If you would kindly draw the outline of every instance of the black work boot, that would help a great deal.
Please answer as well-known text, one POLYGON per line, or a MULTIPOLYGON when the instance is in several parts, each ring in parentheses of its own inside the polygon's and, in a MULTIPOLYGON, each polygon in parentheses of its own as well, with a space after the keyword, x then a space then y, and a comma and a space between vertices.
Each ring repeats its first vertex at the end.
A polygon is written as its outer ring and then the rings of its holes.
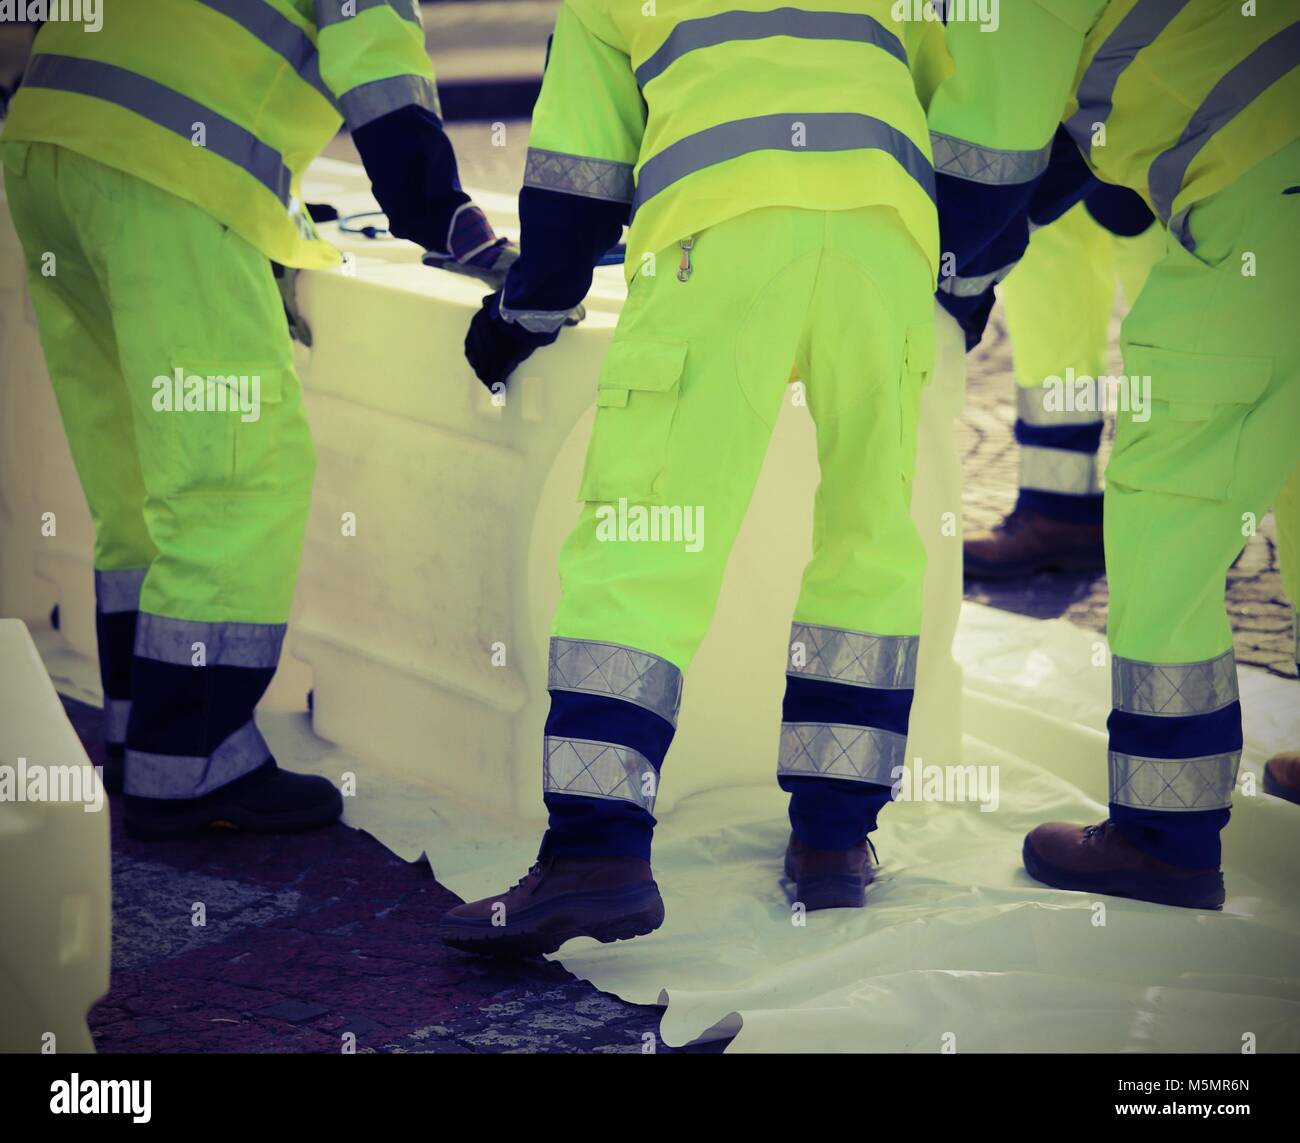
POLYGON ((821 850, 808 847, 792 833, 785 853, 784 866, 786 877, 796 884, 796 899, 809 911, 836 908, 861 908, 865 903, 865 888, 873 880, 875 869, 873 862, 874 853, 867 839, 850 849, 821 850))
POLYGON ((264 765, 205 795, 190 799, 163 799, 125 795, 125 827, 128 835, 138 840, 160 840, 202 833, 213 828, 262 833, 295 832, 329 824, 339 819, 343 808, 340 793, 327 778, 281 770, 271 758, 264 765))
POLYGON ((1039 825, 1026 836, 1023 848, 1024 866, 1032 877, 1055 888, 1118 896, 1189 908, 1219 909, 1226 898, 1222 873, 1218 867, 1196 869, 1173 865, 1142 852, 1125 839, 1114 822, 1109 821, 1088 826, 1056 822, 1039 825))
POLYGON ((1028 509, 1018 508, 990 530, 971 535, 964 542, 964 574, 969 578, 995 580, 1029 576, 1044 572, 1102 572, 1105 566, 1102 524, 1059 520, 1028 509))
POLYGON ((650 933, 662 924, 665 908, 648 862, 635 857, 577 857, 560 855, 541 858, 515 886, 505 892, 452 908, 440 921, 438 931, 442 942, 458 950, 492 956, 523 957, 553 952, 573 937, 590 936, 604 944, 650 933))

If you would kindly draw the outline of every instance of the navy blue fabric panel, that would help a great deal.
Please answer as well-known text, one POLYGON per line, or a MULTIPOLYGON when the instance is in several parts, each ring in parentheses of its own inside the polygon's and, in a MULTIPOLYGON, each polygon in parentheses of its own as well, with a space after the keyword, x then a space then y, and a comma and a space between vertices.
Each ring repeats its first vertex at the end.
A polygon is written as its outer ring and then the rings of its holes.
POLYGON ((1102 524, 1104 498, 1101 493, 1080 495, 1049 492, 1035 489, 1021 489, 1018 494, 1016 510, 1036 512, 1049 518, 1073 523, 1102 524))
POLYGON ((589 291, 595 266, 604 254, 620 240, 630 207, 626 204, 579 196, 525 185, 520 192, 521 256, 508 274, 503 301, 509 310, 563 311, 578 305, 589 291))
POLYGON ((247 723, 275 673, 274 668, 249 668, 215 665, 198 667, 177 665, 135 656, 131 685, 132 708, 126 743, 130 749, 144 752, 206 758, 232 733, 247 723))
POLYGON ((987 185, 943 173, 936 173, 935 180, 939 212, 941 252, 955 257, 955 272, 962 277, 971 276, 970 268, 993 241, 1026 210, 1036 184, 1035 180, 1017 184, 987 185))
POLYGON ((782 719, 786 722, 838 723, 854 726, 873 727, 906 735, 913 693, 911 689, 886 689, 857 686, 787 674, 786 688, 783 702, 782 719))
MULTIPOLYGON (((543 797, 549 813, 549 829, 543 851, 574 856, 624 855, 649 859, 655 819, 646 809, 624 800, 547 792, 543 797)), ((659 716, 639 706, 614 697, 559 690, 551 690, 551 704, 545 727, 545 735, 614 743, 639 751, 658 772, 674 735, 674 727, 659 716)))
POLYGON ((1110 815, 1124 837, 1144 853, 1175 865, 1193 868, 1213 868, 1221 863, 1221 845, 1220 832, 1228 823, 1231 813, 1227 809, 1198 812, 1165 812, 1142 810, 1111 804, 1110 815))
POLYGON ((133 611, 96 613, 96 628, 100 673, 105 699, 124 700, 131 698, 132 661, 138 611, 133 611))
POLYGON ((426 108, 410 105, 388 113, 352 132, 352 137, 370 180, 375 198, 387 216, 390 230, 395 236, 416 242, 424 248, 446 253, 451 220, 457 208, 471 199, 460 187, 455 153, 438 117, 426 108))
POLYGON ((1095 454, 1099 450, 1104 421, 1100 420, 1090 424, 1036 425, 1017 419, 1014 430, 1015 439, 1020 445, 1055 449, 1090 454, 1095 454))
POLYGON ((614 697, 569 691, 552 690, 550 707, 545 726, 545 735, 612 743, 638 750, 658 771, 675 733, 672 725, 656 714, 635 704, 614 697))
POLYGON ((1102 185, 1092 174, 1077 146, 1064 128, 1060 127, 1054 137, 1048 165, 1036 181, 1027 209, 1028 217, 1036 227, 1048 225, 1102 185))
POLYGON ((779 775, 778 780, 781 788, 790 794, 789 815, 792 829, 803 843, 817 849, 844 849, 857 845, 877 827, 877 815, 892 798, 892 787, 832 778, 779 775))
POLYGON ((625 801, 548 793, 543 797, 549 813, 549 828, 542 845, 542 856, 549 854, 572 856, 630 856, 650 860, 655 818, 644 809, 625 801))
POLYGON ((1174 759, 1200 757, 1238 751, 1242 748, 1241 708, 1239 702, 1233 702, 1219 710, 1206 714, 1183 716, 1155 716, 1113 710, 1108 719, 1109 744, 1112 751, 1140 757, 1174 759))

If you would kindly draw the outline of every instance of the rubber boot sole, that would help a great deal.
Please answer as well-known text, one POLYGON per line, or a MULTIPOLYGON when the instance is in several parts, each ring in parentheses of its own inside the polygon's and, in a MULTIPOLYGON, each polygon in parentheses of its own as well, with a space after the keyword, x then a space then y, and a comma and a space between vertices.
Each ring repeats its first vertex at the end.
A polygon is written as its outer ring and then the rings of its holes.
POLYGON ((1183 878, 1164 878, 1126 873, 1096 874, 1080 874, 1058 868, 1043 860, 1026 840, 1022 850, 1023 864, 1032 878, 1054 888, 1148 901, 1153 903, 1202 910, 1220 910, 1226 898, 1225 887, 1221 871, 1183 878))
POLYGON ((259 833, 284 833, 301 832, 331 824, 339 819, 343 808, 341 795, 336 790, 334 798, 316 805, 272 814, 254 811, 233 801, 227 804, 216 803, 195 808, 192 812, 178 812, 155 816, 134 812, 128 806, 125 817, 125 831, 133 840, 168 840, 192 836, 218 830, 259 833))
POLYGON ((649 934, 661 926, 665 913, 663 901, 655 882, 651 881, 604 890, 563 895, 506 916, 506 925, 494 926, 490 920, 466 920, 445 915, 437 928, 442 943, 460 951, 501 958, 526 958, 556 952, 565 942, 584 935, 605 944, 649 934))

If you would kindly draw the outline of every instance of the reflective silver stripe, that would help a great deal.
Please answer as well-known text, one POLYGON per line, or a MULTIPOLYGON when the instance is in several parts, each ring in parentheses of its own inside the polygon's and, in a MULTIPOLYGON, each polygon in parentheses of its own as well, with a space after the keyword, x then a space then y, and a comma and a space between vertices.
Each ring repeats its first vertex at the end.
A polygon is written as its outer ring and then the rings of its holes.
POLYGON ((322 28, 354 18, 366 10, 389 6, 402 18, 418 24, 422 24, 417 0, 316 0, 315 6, 317 26, 322 28), (351 10, 350 14, 345 14, 343 9, 346 4, 351 10))
POLYGON ((919 640, 918 636, 882 636, 823 626, 794 623, 790 637, 791 659, 786 671, 790 675, 832 681, 849 685, 886 689, 912 689, 915 684, 919 640), (796 665, 796 659, 803 659, 802 665, 796 665))
POLYGON ((905 736, 876 728, 820 723, 782 723, 777 774, 832 777, 889 786, 896 780, 892 772, 904 765, 906 740, 905 736))
POLYGON ((754 40, 779 36, 815 40, 839 40, 872 45, 889 53, 906 66, 908 62, 907 53, 898 38, 872 17, 864 14, 812 11, 786 7, 764 12, 734 11, 678 22, 661 47, 636 69, 636 80, 641 88, 661 74, 674 62, 689 52, 730 42, 754 40))
POLYGON ((1091 425, 1103 422, 1105 416, 1099 411, 1100 403, 1096 396, 1101 392, 1094 378, 1092 385, 1094 390, 1093 409, 1072 409, 1048 410, 1044 399, 1047 391, 1041 386, 1017 386, 1017 418, 1028 425, 1041 426, 1091 425))
POLYGON ((633 164, 579 156, 529 147, 527 154, 523 185, 606 201, 632 203, 634 182, 633 164))
POLYGON ((1111 112, 1114 91, 1120 77, 1141 50, 1150 45, 1184 8, 1188 0, 1138 0, 1100 46, 1085 70, 1077 89, 1078 108, 1064 125, 1085 156, 1090 156, 1095 125, 1106 123, 1111 112))
POLYGON ((138 610, 142 584, 147 574, 148 568, 110 571, 95 570, 94 579, 97 611, 107 614, 138 610))
POLYGON ((338 99, 349 130, 355 130, 395 110, 413 105, 425 108, 441 119, 441 109, 435 84, 427 77, 411 74, 406 74, 366 83, 345 92, 338 99))
MULTIPOLYGON (((1148 187, 1152 204, 1161 220, 1169 222, 1173 203, 1180 191, 1190 165, 1214 135, 1266 89, 1300 64, 1300 22, 1296 22, 1269 39, 1224 75, 1207 95, 1191 117, 1175 146, 1155 157, 1148 174, 1148 187)), ((1184 245, 1188 244, 1184 212, 1172 228, 1184 245)))
POLYGON ((986 274, 971 277, 951 276, 940 281, 938 290, 957 297, 976 297, 982 294, 990 287, 1004 280, 1015 267, 1017 263, 1012 263, 986 274))
POLYGON ((1212 713, 1238 700, 1238 685, 1234 654, 1231 650, 1209 660, 1180 664, 1156 664, 1114 656, 1112 662, 1112 685, 1113 705, 1116 709, 1135 714, 1163 716, 1185 716, 1212 713))
POLYGON ((937 132, 931 132, 931 139, 935 172, 951 175, 965 180, 988 185, 1012 185, 1030 181, 1047 168, 1051 143, 1041 149, 1030 151, 1005 150, 977 145, 937 132))
POLYGON ((203 124, 206 134, 204 148, 246 171, 287 206, 291 177, 280 153, 234 122, 182 94, 140 74, 100 61, 38 52, 33 58, 23 81, 24 86, 72 92, 113 103, 189 140, 196 124, 203 124))
POLYGON ((1238 770, 1240 751, 1187 759, 1162 759, 1138 757, 1111 751, 1109 755, 1110 802, 1131 808, 1156 810, 1164 812, 1203 811, 1229 808, 1238 770))
POLYGON ((758 151, 811 152, 836 152, 852 150, 880 150, 892 155, 926 192, 931 200, 935 200, 934 171, 923 151, 901 131, 880 119, 856 113, 775 114, 725 122, 682 138, 646 160, 639 169, 633 201, 633 212, 671 185, 703 169, 758 151))
POLYGON ((128 721, 131 708, 131 700, 123 700, 105 699, 104 704, 105 726, 105 739, 108 743, 120 744, 125 741, 128 721))
POLYGON ((272 756, 269 748, 253 721, 249 721, 233 733, 208 757, 157 754, 128 749, 126 755, 125 792, 135 796, 172 799, 197 797, 210 792, 256 769, 272 756))
POLYGON ((204 665, 268 669, 277 666, 286 625, 208 622, 173 619, 142 611, 137 624, 134 652, 139 657, 184 666, 194 665, 194 643, 203 644, 204 665))
POLYGON ((543 792, 632 802, 652 814, 657 793, 658 775, 648 760, 634 749, 614 744, 581 739, 546 736, 544 746, 543 769, 543 792), (653 791, 646 795, 646 787, 653 791))
POLYGON ((623 646, 601 642, 552 637, 549 646, 548 690, 572 691, 609 696, 633 703, 652 712, 675 726, 679 708, 682 688, 682 674, 672 663, 651 654, 623 646))
POLYGON ((515 310, 508 308, 503 301, 499 303, 499 313, 506 322, 517 324, 527 331, 535 333, 550 333, 561 328, 572 313, 572 309, 555 311, 539 310, 515 310))
POLYGON ((199 0, 199 2, 227 17, 239 25, 286 61, 302 79, 314 88, 329 102, 336 105, 334 97, 321 78, 316 48, 310 37, 300 28, 264 0, 199 0))
POLYGON ((1067 450, 1021 445, 1019 459, 1019 488, 1074 495, 1087 495, 1101 491, 1097 454, 1067 450))

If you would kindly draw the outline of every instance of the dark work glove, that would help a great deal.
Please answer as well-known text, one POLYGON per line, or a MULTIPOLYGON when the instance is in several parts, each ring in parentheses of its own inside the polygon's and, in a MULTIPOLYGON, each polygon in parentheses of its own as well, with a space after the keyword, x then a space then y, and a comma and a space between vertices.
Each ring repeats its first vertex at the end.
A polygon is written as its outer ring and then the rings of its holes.
POLYGON ((517 324, 507 322, 500 316, 498 308, 500 297, 498 292, 484 298, 480 309, 473 317, 465 341, 466 358, 481 382, 490 390, 507 379, 537 348, 553 343, 558 336, 558 330, 550 333, 532 333, 517 324))

